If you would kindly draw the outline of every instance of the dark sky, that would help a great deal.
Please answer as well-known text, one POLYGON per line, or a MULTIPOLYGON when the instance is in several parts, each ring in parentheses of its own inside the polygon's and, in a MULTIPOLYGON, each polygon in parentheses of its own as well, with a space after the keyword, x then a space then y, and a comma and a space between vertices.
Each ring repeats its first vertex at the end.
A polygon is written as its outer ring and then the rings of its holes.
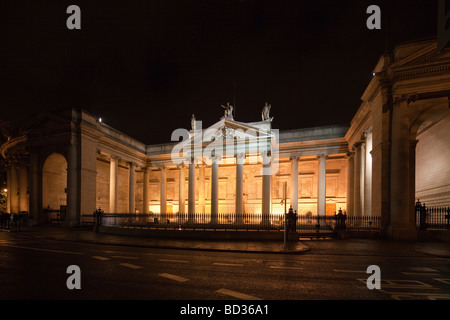
POLYGON ((437 0, 408 1, 236 0, 226 0, 58 1, 0 1, 0 117, 13 123, 44 110, 72 107, 81 107, 101 117, 108 124, 147 144, 169 142, 172 131, 178 128, 189 128, 192 113, 207 127, 218 121, 223 114, 222 104, 236 102, 235 119, 242 122, 259 121, 264 102, 272 104, 273 128, 288 129, 349 123, 360 104, 360 98, 371 77, 374 66, 386 47, 390 19, 390 44, 436 35, 437 25, 437 0), (382 15, 382 30, 366 29, 367 7, 372 4, 380 5, 382 15), (81 8, 81 30, 68 30, 66 8, 75 3, 81 8))

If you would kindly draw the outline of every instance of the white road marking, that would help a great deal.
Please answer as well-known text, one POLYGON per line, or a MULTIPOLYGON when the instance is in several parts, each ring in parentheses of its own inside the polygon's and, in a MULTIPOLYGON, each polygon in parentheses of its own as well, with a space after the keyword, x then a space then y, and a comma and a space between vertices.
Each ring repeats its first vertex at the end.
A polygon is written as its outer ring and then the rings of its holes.
POLYGON ((271 269, 278 269, 293 270, 301 270, 304 268, 299 267, 295 267, 281 266, 270 266, 271 269))
POLYGON ((257 297, 234 291, 227 289, 223 288, 218 290, 215 292, 222 294, 236 298, 243 300, 262 300, 262 299, 257 297))
POLYGON ((189 262, 185 260, 181 260, 165 259, 159 259, 160 262, 167 262, 182 263, 187 263, 189 262))
POLYGON ((139 259, 138 257, 128 256, 112 256, 112 258, 127 259, 139 259))
POLYGON ((143 268, 142 266, 134 265, 135 264, 124 263, 120 263, 120 265, 133 269, 138 269, 143 268))
POLYGON ((350 273, 366 273, 366 271, 360 270, 345 270, 333 269, 334 272, 350 273))
POLYGON ((450 285, 450 279, 444 279, 434 278, 432 279, 443 283, 448 284, 450 285))
POLYGON ((243 265, 244 264, 240 264, 226 263, 213 263, 213 265, 222 266, 231 266, 242 267, 243 265))
POLYGON ((111 260, 110 259, 105 257, 99 256, 92 256, 92 258, 103 261, 107 260, 111 260))
POLYGON ((8 244, 1 244, 4 246, 13 247, 17 248, 33 250, 38 251, 49 252, 56 253, 73 254, 80 255, 85 254, 81 252, 67 251, 58 250, 46 249, 38 248, 21 246, 8 244))
POLYGON ((184 282, 189 281, 189 279, 175 275, 166 273, 163 273, 159 274, 159 276, 173 280, 180 282, 184 282))
POLYGON ((409 275, 427 276, 437 276, 441 274, 437 273, 421 272, 402 272, 402 274, 409 275))
POLYGON ((409 267, 408 269, 412 271, 420 272, 424 272, 439 273, 439 271, 435 269, 427 267, 409 267))

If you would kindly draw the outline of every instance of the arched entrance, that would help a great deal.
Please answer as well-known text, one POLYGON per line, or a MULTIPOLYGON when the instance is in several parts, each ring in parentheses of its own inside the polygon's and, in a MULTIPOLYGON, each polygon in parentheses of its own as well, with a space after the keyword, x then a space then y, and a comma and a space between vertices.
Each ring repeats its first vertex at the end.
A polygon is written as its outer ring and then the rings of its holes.
POLYGON ((450 206, 450 129, 450 108, 434 114, 422 123, 417 133, 416 161, 415 198, 432 206, 450 206))
POLYGON ((447 223, 445 218, 446 208, 450 207, 450 168, 448 164, 450 157, 450 132, 448 129, 450 126, 450 110, 448 107, 448 99, 443 101, 437 101, 423 110, 413 123, 411 130, 411 138, 415 138, 414 178, 413 193, 415 201, 420 200, 421 205, 427 208, 426 213, 422 209, 422 215, 419 208, 415 208, 415 217, 416 227, 422 230, 428 227, 433 226, 437 228, 445 227, 447 223))
POLYGON ((67 162, 65 157, 59 153, 51 153, 46 159, 42 168, 42 194, 43 220, 46 222, 60 222, 64 221, 66 216, 67 194, 67 162))

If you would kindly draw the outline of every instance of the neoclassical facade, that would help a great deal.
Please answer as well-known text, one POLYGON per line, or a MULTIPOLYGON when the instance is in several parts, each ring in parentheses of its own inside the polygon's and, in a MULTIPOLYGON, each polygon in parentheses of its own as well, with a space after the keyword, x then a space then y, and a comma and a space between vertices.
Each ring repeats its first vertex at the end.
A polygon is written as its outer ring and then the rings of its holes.
POLYGON ((65 208, 67 225, 80 225, 85 214, 91 214, 97 208, 113 213, 138 213, 168 215, 179 212, 209 214, 212 222, 219 213, 248 213, 258 215, 263 219, 282 214, 286 204, 302 215, 334 215, 340 208, 349 215, 381 217, 383 234, 389 239, 417 239, 414 210, 414 204, 418 196, 439 205, 450 205, 449 136, 446 124, 450 124, 449 100, 450 90, 450 50, 437 51, 437 42, 432 39, 400 44, 392 53, 381 56, 374 69, 373 77, 361 98, 362 102, 349 126, 333 126, 288 130, 273 128, 269 105, 264 106, 261 115, 255 115, 255 122, 243 123, 233 118, 232 106, 224 106, 225 111, 218 109, 218 121, 213 124, 204 124, 193 118, 190 127, 168 135, 168 141, 175 135, 175 142, 155 145, 146 145, 103 123, 87 112, 73 109, 52 113, 43 113, 23 124, 0 149, 1 155, 7 159, 8 212, 27 212, 36 223, 42 222, 42 210, 65 208))

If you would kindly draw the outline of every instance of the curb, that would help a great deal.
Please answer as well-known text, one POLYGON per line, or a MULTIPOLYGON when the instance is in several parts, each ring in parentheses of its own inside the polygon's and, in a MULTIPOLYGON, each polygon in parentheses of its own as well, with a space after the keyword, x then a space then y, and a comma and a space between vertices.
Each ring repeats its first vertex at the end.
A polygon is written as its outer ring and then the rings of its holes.
POLYGON ((200 251, 221 252, 253 253, 278 254, 302 254, 308 252, 311 248, 303 244, 302 243, 303 248, 296 250, 259 250, 237 249, 227 248, 227 249, 208 247, 190 247, 170 245, 152 244, 123 243, 103 241, 94 240, 78 239, 69 239, 58 237, 46 236, 38 234, 28 234, 20 233, 20 235, 33 238, 51 240, 58 241, 75 242, 92 244, 107 245, 130 247, 163 249, 180 250, 200 251))

